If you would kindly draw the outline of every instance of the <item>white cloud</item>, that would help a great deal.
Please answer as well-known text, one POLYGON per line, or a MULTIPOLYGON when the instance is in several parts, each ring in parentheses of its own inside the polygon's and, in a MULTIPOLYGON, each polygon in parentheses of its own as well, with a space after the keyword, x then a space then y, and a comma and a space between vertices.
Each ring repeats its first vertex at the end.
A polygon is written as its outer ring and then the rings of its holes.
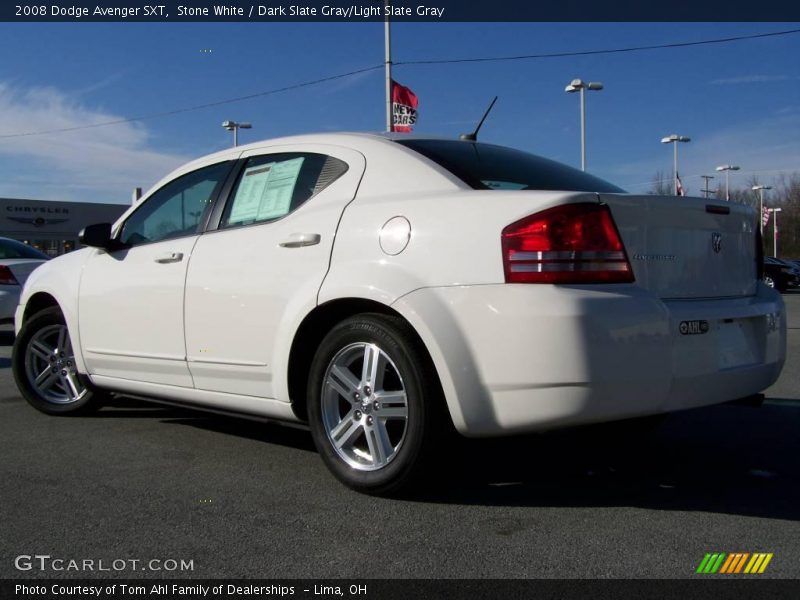
POLYGON ((93 83, 78 89, 70 93, 73 95, 83 97, 87 96, 102 89, 106 88, 124 80, 124 77, 133 69, 123 69, 107 76, 93 83))
POLYGON ((0 113, 4 117, 0 132, 0 196, 71 200, 108 201, 125 202, 129 200, 131 189, 136 186, 147 187, 173 168, 186 161, 187 157, 157 151, 150 146, 150 136, 145 126, 139 123, 124 123, 81 130, 30 136, 2 137, 15 134, 77 127, 117 120, 123 117, 86 106, 74 99, 76 95, 68 95, 54 88, 19 89, 0 82, 0 113))
POLYGON ((364 80, 373 76, 377 76, 378 70, 376 69, 353 74, 324 84, 323 93, 329 94, 333 94, 358 85, 364 80))
MULTIPOLYGON (((698 195, 703 183, 701 175, 713 175, 716 179, 709 185, 712 189, 717 185, 724 185, 725 175, 714 171, 717 165, 730 164, 740 166, 741 170, 730 175, 730 188, 743 187, 751 177, 756 176, 761 182, 770 183, 781 173, 791 173, 800 171, 800 139, 792 133, 800 130, 800 112, 747 123, 739 123, 720 131, 704 135, 692 136, 692 143, 680 147, 679 168, 682 181, 692 195, 698 195)), ((634 161, 609 169, 605 172, 608 178, 631 192, 643 192, 650 188, 655 173, 660 171, 667 177, 671 177, 672 163, 671 152, 660 157, 634 161)))

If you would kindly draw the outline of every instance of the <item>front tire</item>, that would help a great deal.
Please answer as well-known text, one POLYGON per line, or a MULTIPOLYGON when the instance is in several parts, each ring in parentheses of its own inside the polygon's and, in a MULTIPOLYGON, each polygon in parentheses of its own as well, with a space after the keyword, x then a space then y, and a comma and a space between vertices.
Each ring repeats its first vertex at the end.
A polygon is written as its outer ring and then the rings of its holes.
POLYGON ((312 363, 308 397, 308 409, 311 431, 316 446, 326 465, 341 482, 358 491, 379 495, 391 494, 418 481, 437 458, 434 448, 438 439, 446 432, 440 386, 426 351, 409 326, 400 318, 378 314, 364 314, 352 317, 335 326, 322 341, 312 363))
POLYGON ((25 322, 14 344, 12 359, 12 369, 17 386, 28 403, 41 412, 52 415, 62 415, 83 413, 98 407, 102 395, 93 388, 87 378, 77 371, 72 344, 64 317, 59 308, 53 307, 36 313, 25 322))

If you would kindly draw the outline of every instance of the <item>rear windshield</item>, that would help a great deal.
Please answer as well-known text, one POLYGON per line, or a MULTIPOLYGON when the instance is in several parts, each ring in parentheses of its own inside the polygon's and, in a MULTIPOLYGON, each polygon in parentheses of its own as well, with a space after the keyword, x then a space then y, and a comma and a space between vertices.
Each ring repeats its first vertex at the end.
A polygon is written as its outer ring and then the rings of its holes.
POLYGON ((0 239, 0 259, 34 259, 49 260, 49 256, 19 241, 8 239, 0 239))
POLYGON ((625 191, 606 181, 560 163, 515 149, 482 143, 448 140, 399 140, 396 142, 423 155, 438 164, 475 189, 510 190, 546 190, 620 193, 625 191))

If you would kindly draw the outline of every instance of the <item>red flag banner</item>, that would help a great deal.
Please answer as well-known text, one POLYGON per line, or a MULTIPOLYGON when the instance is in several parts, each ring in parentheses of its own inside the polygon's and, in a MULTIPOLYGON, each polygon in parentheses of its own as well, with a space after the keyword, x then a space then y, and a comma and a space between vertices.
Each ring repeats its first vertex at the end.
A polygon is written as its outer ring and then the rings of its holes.
POLYGON ((676 179, 677 195, 680 196, 685 196, 686 194, 681 180, 679 176, 676 171, 676 179))
POLYGON ((418 98, 410 89, 392 80, 391 85, 392 111, 392 131, 397 132, 403 132, 407 133, 412 131, 412 126, 416 123, 417 117, 418 98))

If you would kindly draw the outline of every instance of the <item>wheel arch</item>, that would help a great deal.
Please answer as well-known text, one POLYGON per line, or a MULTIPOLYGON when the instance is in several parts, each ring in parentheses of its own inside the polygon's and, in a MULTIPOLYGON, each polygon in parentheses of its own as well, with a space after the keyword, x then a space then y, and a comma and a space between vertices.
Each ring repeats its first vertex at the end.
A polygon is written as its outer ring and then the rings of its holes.
MULTIPOLYGON (((289 395, 294 413, 301 421, 307 421, 307 392, 310 366, 319 343, 336 324, 347 318, 364 313, 376 313, 400 318, 404 321, 425 350, 425 357, 433 371, 440 389, 444 394, 440 373, 423 338, 405 315, 386 304, 363 298, 350 297, 331 300, 317 306, 306 316, 297 329, 292 342, 288 364, 287 380, 289 395)), ((446 402, 449 416, 449 402, 446 402)))
POLYGON ((33 315, 48 308, 57 307, 61 309, 60 305, 54 296, 47 292, 40 291, 33 294, 26 303, 22 321, 19 325, 20 327, 33 315))
POLYGON ((74 359, 80 373, 87 374, 84 361, 77 316, 77 310, 70 308, 69 304, 65 304, 62 297, 58 294, 58 287, 55 291, 48 287, 32 291, 29 295, 21 297, 21 302, 24 306, 21 316, 15 323, 15 330, 18 335, 26 322, 34 315, 48 308, 58 308, 62 314, 66 322, 74 349, 74 359))

